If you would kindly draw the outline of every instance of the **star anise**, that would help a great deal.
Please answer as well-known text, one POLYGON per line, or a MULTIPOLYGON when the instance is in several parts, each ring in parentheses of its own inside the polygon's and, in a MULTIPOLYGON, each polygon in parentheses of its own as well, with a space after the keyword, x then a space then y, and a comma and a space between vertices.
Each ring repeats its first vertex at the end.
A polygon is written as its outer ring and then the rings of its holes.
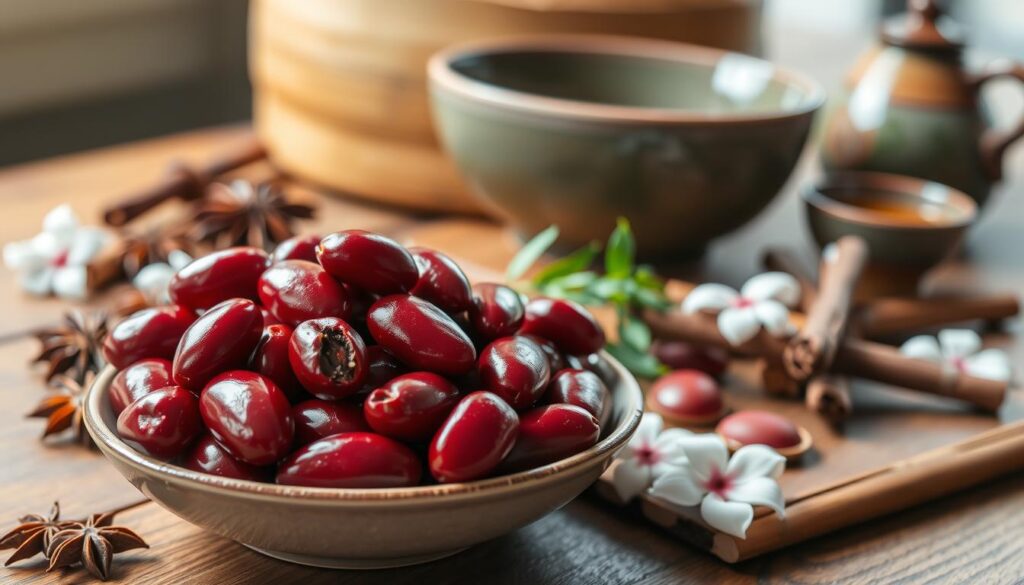
POLYGON ((92 446, 92 441, 83 424, 82 401, 86 390, 91 384, 95 376, 90 372, 83 383, 67 376, 56 376, 53 381, 54 392, 42 400, 33 411, 26 416, 36 418, 46 418, 47 422, 42 438, 50 436, 71 429, 76 441, 87 446, 92 446))
POLYGON ((33 360, 33 364, 43 362, 48 364, 45 376, 48 381, 59 375, 65 375, 82 383, 89 372, 97 373, 105 364, 101 351, 101 346, 109 327, 108 318, 105 312, 85 313, 77 309, 66 312, 61 326, 38 331, 35 335, 42 345, 40 352, 33 360))
POLYGON ((0 550, 12 548, 16 549, 6 561, 4 566, 8 566, 18 561, 30 558, 40 553, 45 554, 54 536, 60 531, 72 525, 75 521, 60 521, 60 509, 58 501, 54 503, 48 516, 32 514, 19 518, 20 525, 0 537, 0 550))
POLYGON ((177 230, 170 228, 157 227, 141 233, 125 233, 123 240, 122 262, 124 272, 129 280, 135 277, 142 268, 149 264, 167 262, 172 252, 180 250, 192 255, 195 250, 188 240, 177 230))
POLYGON ((271 181, 255 185, 247 181, 237 180, 228 185, 216 183, 210 185, 205 196, 197 204, 188 233, 192 241, 211 244, 217 249, 239 245, 247 245, 269 250, 278 243, 294 235, 292 224, 298 219, 312 219, 316 209, 309 205, 291 202, 280 187, 271 181))
POLYGON ((46 552, 50 561, 47 571, 80 563, 95 577, 105 581, 109 576, 111 565, 114 554, 137 548, 148 548, 148 543, 127 527, 111 525, 114 517, 113 513, 95 514, 84 522, 76 522, 53 535, 46 552))

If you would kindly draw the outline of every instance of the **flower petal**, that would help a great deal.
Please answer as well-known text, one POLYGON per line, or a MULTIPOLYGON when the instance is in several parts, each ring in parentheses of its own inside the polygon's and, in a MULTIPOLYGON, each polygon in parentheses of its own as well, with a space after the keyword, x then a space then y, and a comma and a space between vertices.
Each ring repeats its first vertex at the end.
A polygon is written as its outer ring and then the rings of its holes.
MULTIPOLYGON (((689 437, 693 436, 692 432, 679 428, 670 428, 662 432, 657 438, 654 444, 659 456, 659 462, 657 467, 663 464, 670 466, 678 466, 686 464, 688 460, 682 441, 689 437)), ((655 475, 659 474, 658 469, 655 469, 655 475)))
POLYGON ((758 319, 767 331, 774 336, 779 337, 788 336, 792 331, 789 321, 789 312, 785 305, 775 300, 767 300, 763 301, 759 301, 754 305, 753 309, 758 319))
POLYGON ((709 283, 696 286, 682 301, 682 312, 691 314, 701 311, 720 311, 727 308, 738 297, 738 293, 733 289, 725 285, 714 283, 709 283))
POLYGON ((695 506, 700 504, 705 492, 693 478, 686 468, 671 471, 655 479, 649 491, 653 495, 674 504, 681 506, 695 506))
POLYGON ((1008 356, 1004 351, 997 349, 986 349, 968 357, 964 358, 964 366, 967 373, 973 376, 994 380, 1008 382, 1012 377, 1012 367, 1008 356))
POLYGON ((50 268, 46 267, 40 269, 24 271, 20 274, 18 281, 21 288, 30 294, 38 296, 45 296, 50 294, 52 286, 54 270, 50 268))
POLYGON ((761 324, 752 306, 743 308, 729 308, 722 311, 717 318, 717 325, 721 334, 731 345, 738 346, 755 337, 761 328, 761 324))
POLYGON ((47 257, 39 253, 36 249, 31 240, 24 240, 7 243, 3 249, 3 261, 5 266, 12 270, 31 270, 43 267, 47 261, 47 257))
POLYGON ((624 501, 628 502, 648 488, 652 480, 650 467, 638 464, 632 459, 623 459, 615 466, 612 476, 612 484, 620 498, 624 501))
POLYGON ((764 445, 748 445, 742 447, 735 452, 730 459, 726 469, 726 474, 738 481, 743 481, 757 477, 765 477, 776 478, 780 477, 785 467, 786 459, 774 450, 764 445))
POLYGON ((79 225, 78 219, 73 210, 69 204, 63 204, 56 207, 47 213, 43 220, 43 231, 52 234, 57 235, 62 239, 69 240, 79 225))
POLYGON ((85 266, 67 266, 54 271, 52 284, 53 292, 59 296, 64 298, 80 300, 87 296, 87 271, 85 266))
POLYGON ((776 480, 765 477, 755 477, 747 480, 734 483, 726 494, 729 501, 769 507, 780 516, 784 516, 785 501, 780 486, 776 480))
POLYGON ((68 251, 67 265, 85 265, 95 257, 106 244, 109 240, 109 234, 98 228, 87 227, 79 229, 75 232, 68 251))
POLYGON ((30 240, 36 254, 48 261, 66 252, 70 241, 70 237, 65 239, 55 234, 47 232, 40 232, 30 240))
POLYGON ((982 341, 980 336, 975 331, 968 329, 945 329, 938 333, 938 340, 943 356, 948 359, 963 358, 976 353, 982 348, 982 341))
POLYGON ((921 359, 933 362, 939 362, 943 361, 942 351, 936 338, 929 335, 919 335, 911 338, 904 342, 900 348, 902 354, 912 358, 921 359))
POLYGON ((132 280, 132 284, 143 293, 150 302, 156 304, 161 304, 169 301, 168 286, 176 271, 171 265, 163 263, 145 265, 132 280))
POLYGON ((710 478, 714 470, 724 471, 727 467, 729 457, 727 448, 723 440, 718 435, 711 433, 694 435, 681 439, 680 442, 688 458, 688 465, 693 471, 694 477, 699 481, 705 481, 710 478))
POLYGON ((751 277, 743 286, 741 290, 741 296, 757 301, 770 300, 775 300, 789 307, 795 306, 800 301, 800 287, 798 281, 792 276, 783 272, 768 272, 751 277))
POLYGON ((701 516, 710 526, 727 534, 745 539, 747 530, 753 519, 753 507, 749 504, 738 502, 728 502, 713 494, 709 494, 701 501, 701 516))
POLYGON ((176 270, 180 270, 192 262, 193 258, 187 253, 181 250, 172 250, 168 255, 168 264, 176 270))
POLYGON ((654 445, 663 427, 663 421, 661 416, 656 413, 645 412, 642 417, 637 429, 629 441, 628 446, 635 449, 645 445, 654 445))

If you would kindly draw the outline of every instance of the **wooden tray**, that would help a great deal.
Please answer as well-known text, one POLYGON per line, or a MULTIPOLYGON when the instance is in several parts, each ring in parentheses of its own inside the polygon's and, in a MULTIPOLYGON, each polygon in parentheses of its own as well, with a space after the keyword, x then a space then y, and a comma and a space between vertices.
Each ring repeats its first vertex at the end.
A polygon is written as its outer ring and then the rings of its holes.
MULTIPOLYGON (((992 416, 971 410, 955 402, 859 381, 853 387, 854 414, 838 432, 799 401, 767 396, 759 389, 757 366, 752 361, 735 364, 722 382, 731 409, 762 409, 780 413, 807 429, 814 437, 814 447, 796 463, 790 463, 780 481, 786 500, 786 517, 781 519, 767 509, 758 508, 745 540, 715 531, 702 521, 696 508, 680 508, 646 494, 631 502, 647 519, 680 539, 712 553, 727 562, 734 563, 826 533, 936 498, 1024 467, 1024 422, 1003 422, 992 416)), ((610 482, 614 462, 594 487, 599 497, 624 507, 610 482)))

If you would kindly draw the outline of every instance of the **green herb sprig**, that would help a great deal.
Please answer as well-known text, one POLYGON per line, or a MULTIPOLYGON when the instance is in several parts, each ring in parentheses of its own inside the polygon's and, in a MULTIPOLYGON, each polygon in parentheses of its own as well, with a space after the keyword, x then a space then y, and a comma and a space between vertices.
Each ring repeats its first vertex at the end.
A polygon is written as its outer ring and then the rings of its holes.
POLYGON ((649 352, 652 339, 650 328, 634 314, 640 308, 664 310, 671 306, 665 295, 665 283, 648 265, 636 265, 636 244, 628 220, 620 217, 604 248, 603 272, 595 271, 594 266, 602 250, 601 244, 595 241, 559 259, 545 265, 526 281, 522 278, 557 240, 560 231, 553 225, 539 233, 526 243, 510 262, 506 271, 506 278, 511 285, 521 290, 551 297, 568 299, 587 305, 598 306, 605 305, 614 307, 617 317, 618 341, 607 344, 605 349, 636 375, 651 378, 664 374, 668 369, 649 352))

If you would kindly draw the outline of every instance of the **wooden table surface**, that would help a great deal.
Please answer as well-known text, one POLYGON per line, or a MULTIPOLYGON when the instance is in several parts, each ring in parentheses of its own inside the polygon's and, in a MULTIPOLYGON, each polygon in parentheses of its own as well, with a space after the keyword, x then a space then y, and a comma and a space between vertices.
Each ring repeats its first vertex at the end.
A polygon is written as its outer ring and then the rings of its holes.
MULTIPOLYGON (((370 572, 335 572, 301 567, 267 558, 229 540, 202 531, 150 502, 121 513, 118 522, 134 529, 150 543, 150 550, 126 552, 115 559, 114 581, 128 583, 534 583, 853 583, 906 582, 1021 583, 1024 571, 1024 474, 1016 474, 974 489, 735 566, 728 565, 662 535, 641 521, 628 518, 587 496, 531 525, 448 559, 413 568, 370 572)), ((64 307, 59 301, 27 299, 18 293, 8 271, 0 270, 0 449, 0 528, 6 529, 23 513, 48 511, 51 502, 59 499, 68 518, 139 502, 141 495, 98 454, 61 441, 39 442, 42 421, 23 417, 43 395, 40 373, 25 367, 37 346, 25 331, 57 321, 64 307)), ((71 202, 84 219, 97 223, 102 205, 157 178, 172 158, 201 161, 243 139, 246 129, 232 128, 198 132, 17 167, 0 171, 0 244, 34 234, 45 211, 62 202, 71 202)), ((484 220, 416 216, 351 201, 324 200, 319 220, 304 229, 321 232, 354 227, 382 231, 404 242, 434 246, 483 267, 501 268, 517 246, 511 235, 484 220)), ((1024 184, 1020 155, 1010 165, 1009 176, 971 236, 966 257, 937 272, 930 288, 1024 292, 1024 184)), ((757 270, 758 252, 765 244, 807 245, 795 190, 815 173, 812 157, 807 157, 782 196, 759 220, 713 246, 701 266, 680 268, 686 275, 737 284, 757 270)), ((0 582, 77 583, 90 581, 82 570, 43 573, 40 559, 0 570, 0 582)), ((1014 353, 1020 357, 1024 344, 1013 345, 1014 353)))

